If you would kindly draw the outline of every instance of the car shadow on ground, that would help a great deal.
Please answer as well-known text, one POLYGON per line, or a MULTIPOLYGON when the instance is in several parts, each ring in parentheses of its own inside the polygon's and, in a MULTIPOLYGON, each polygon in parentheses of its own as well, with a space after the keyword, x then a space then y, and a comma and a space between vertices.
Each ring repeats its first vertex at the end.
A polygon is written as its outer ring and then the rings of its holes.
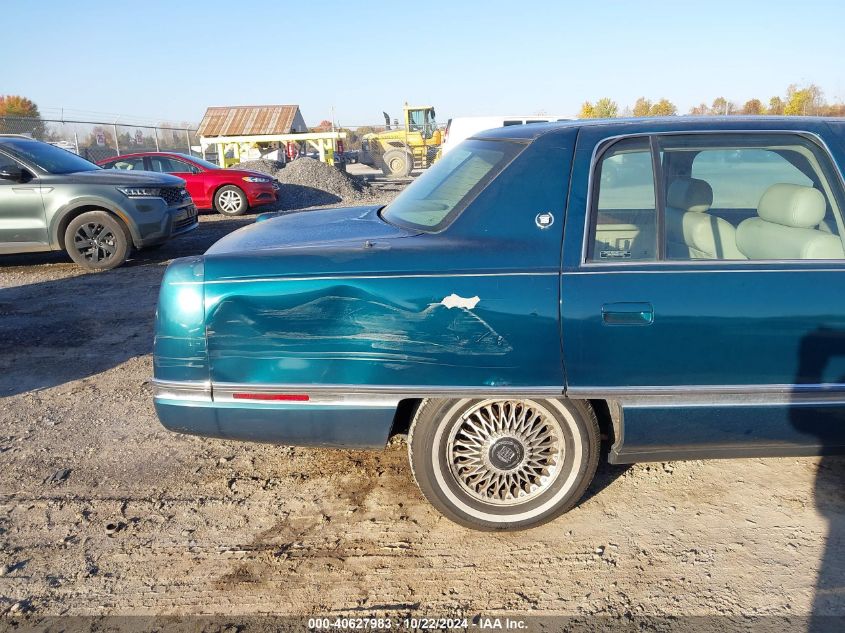
POLYGON ((0 273, 12 281, 0 289, 0 398, 33 390, 49 388, 88 377, 114 367, 132 358, 149 354, 152 350, 154 317, 160 282, 168 262, 175 258, 201 254, 223 236, 254 221, 254 215, 201 222, 198 228, 155 249, 136 251, 126 264, 113 270, 97 273, 85 273, 72 265, 64 253, 45 253, 5 256, 0 259, 0 273), (55 277, 57 273, 62 276, 19 285, 10 285, 18 275, 24 278, 55 277), (54 267, 65 262, 68 266, 54 267))
MULTIPOLYGON (((813 436, 823 452, 831 452, 842 446, 845 439, 845 410, 836 397, 828 406, 811 405, 806 404, 806 387, 828 384, 845 384, 845 330, 834 328, 819 328, 803 338, 800 345, 798 366, 789 418, 796 430, 805 435, 813 436)), ((808 630, 814 632, 840 630, 845 614, 845 527, 845 460, 842 456, 826 455, 819 462, 815 481, 814 498, 817 511, 827 519, 828 526, 823 555, 820 561, 810 621, 808 630)))
POLYGON ((604 445, 594 477, 578 504, 581 505, 587 502, 607 488, 632 468, 632 464, 625 464, 617 465, 609 463, 608 456, 609 447, 604 445))

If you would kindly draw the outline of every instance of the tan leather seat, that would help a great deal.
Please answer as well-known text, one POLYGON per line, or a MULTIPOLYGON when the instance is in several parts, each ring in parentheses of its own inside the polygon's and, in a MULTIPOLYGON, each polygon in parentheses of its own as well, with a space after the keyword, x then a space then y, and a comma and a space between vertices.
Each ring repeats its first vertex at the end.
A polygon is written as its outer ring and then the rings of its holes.
POLYGON ((824 195, 813 187, 782 183, 767 188, 760 200, 757 211, 758 216, 744 220, 737 229, 737 243, 740 250, 750 259, 845 259, 845 252, 840 237, 817 228, 824 219, 827 205, 824 195))
POLYGON ((673 180, 667 191, 666 226, 668 259, 747 259, 736 246, 736 229, 730 222, 707 213, 712 204, 713 194, 711 186, 704 180, 683 177, 673 180))

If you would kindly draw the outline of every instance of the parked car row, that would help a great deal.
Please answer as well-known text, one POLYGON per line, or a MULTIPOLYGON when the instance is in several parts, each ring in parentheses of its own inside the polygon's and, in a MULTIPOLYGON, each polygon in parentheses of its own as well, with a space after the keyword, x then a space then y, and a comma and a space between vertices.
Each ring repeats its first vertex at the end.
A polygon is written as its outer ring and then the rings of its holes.
POLYGON ((117 156, 98 162, 103 168, 127 171, 150 171, 174 175, 184 180, 191 197, 199 209, 212 209, 224 215, 236 216, 244 214, 251 208, 273 203, 277 201, 280 189, 279 182, 263 173, 254 171, 224 168, 202 159, 184 154, 172 152, 145 152, 117 156))
POLYGON ((280 188, 278 181, 260 172, 220 168, 204 160, 178 153, 156 152, 130 154, 109 158, 97 165, 63 148, 19 135, 0 135, 0 253, 15 253, 63 250, 80 266, 93 270, 108 270, 124 263, 133 249, 152 248, 198 226, 198 209, 213 209, 225 215, 238 216, 254 207, 277 202, 280 188))
POLYGON ((748 456, 807 455, 845 451, 845 247, 845 122, 807 118, 676 118, 518 125, 482 132, 453 148, 387 206, 337 209, 268 218, 223 237, 203 256, 174 260, 165 273, 159 300, 154 349, 154 400, 159 419, 171 430, 208 436, 299 445, 381 448, 393 433, 408 432, 409 459, 416 482, 429 501, 451 520, 475 528, 500 530, 533 527, 574 507, 589 485, 600 458, 600 436, 609 437, 611 463, 748 456))
POLYGON ((197 227, 197 209, 182 179, 167 174, 142 171, 136 173, 106 170, 62 148, 18 135, 0 135, 0 253, 18 253, 48 251, 66 251, 73 261, 85 268, 93 270, 112 269, 126 261, 132 248, 142 249, 156 246, 197 227))

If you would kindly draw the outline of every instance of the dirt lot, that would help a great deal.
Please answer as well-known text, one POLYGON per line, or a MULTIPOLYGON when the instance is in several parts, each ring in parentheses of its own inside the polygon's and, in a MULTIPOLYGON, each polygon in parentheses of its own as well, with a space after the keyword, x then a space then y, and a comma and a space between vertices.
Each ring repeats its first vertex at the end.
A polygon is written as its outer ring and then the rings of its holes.
POLYGON ((348 452, 241 444, 176 435, 160 428, 153 410, 150 390, 152 325, 157 289, 166 263, 174 257, 200 253, 222 235, 250 221, 204 216, 199 230, 108 274, 83 274, 59 254, 3 257, 0 264, 0 611, 39 614, 318 614, 355 613, 476 614, 482 612, 603 614, 625 618, 638 615, 845 614, 843 535, 845 531, 844 461, 837 458, 717 461, 643 465, 628 468, 603 466, 583 503, 568 515, 533 531, 515 534, 478 534, 450 524, 425 502, 413 484, 401 440, 382 452, 348 452))

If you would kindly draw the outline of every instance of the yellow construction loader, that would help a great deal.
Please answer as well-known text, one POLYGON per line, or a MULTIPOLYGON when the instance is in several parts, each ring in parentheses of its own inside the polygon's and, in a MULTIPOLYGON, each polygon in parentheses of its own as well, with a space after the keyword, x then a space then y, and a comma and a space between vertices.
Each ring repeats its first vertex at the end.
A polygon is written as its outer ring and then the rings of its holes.
POLYGON ((431 106, 410 106, 406 103, 403 109, 403 119, 401 124, 395 120, 392 125, 388 114, 384 113, 386 131, 366 134, 362 139, 362 149, 359 156, 360 162, 381 169, 385 175, 400 177, 408 176, 413 168, 425 169, 440 156, 442 140, 435 118, 435 109, 431 106))

